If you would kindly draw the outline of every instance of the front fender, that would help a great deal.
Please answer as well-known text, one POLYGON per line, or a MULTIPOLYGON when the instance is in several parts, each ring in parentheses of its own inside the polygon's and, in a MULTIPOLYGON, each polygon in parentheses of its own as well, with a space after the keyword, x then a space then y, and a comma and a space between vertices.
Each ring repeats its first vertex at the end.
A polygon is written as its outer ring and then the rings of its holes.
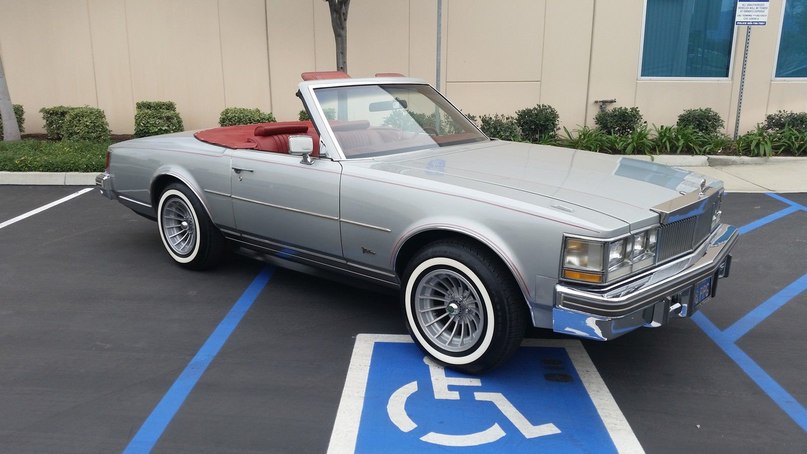
POLYGON ((428 218, 405 229, 393 246, 392 262, 391 266, 400 273, 402 254, 409 255, 427 243, 439 238, 462 237, 467 238, 481 244, 495 254, 510 271, 528 302, 533 300, 524 266, 508 241, 496 232, 486 226, 479 223, 469 223, 467 219, 437 218, 428 218))

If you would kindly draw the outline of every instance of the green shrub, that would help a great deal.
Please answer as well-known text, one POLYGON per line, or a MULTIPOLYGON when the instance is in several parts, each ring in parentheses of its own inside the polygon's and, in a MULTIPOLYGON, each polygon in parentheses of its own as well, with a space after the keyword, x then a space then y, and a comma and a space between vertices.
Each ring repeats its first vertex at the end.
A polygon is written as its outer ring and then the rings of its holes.
POLYGON ((733 150, 735 143, 731 138, 723 134, 705 136, 705 142, 701 148, 702 154, 718 154, 724 152, 733 150))
POLYGON ((783 129, 772 133, 771 141, 772 143, 772 152, 775 154, 791 154, 795 156, 807 155, 807 130, 800 131, 788 126, 783 129))
POLYGON ((172 111, 176 112, 176 106, 175 102, 171 101, 140 101, 136 103, 136 111, 147 110, 165 110, 172 111))
POLYGON ((0 171, 31 172, 99 172, 103 171, 108 142, 98 142, 48 141, 29 139, 13 142, 0 142, 0 171))
POLYGON ((110 130, 104 113, 101 109, 92 107, 72 108, 65 117, 62 126, 62 140, 104 142, 110 140, 110 130))
POLYGON ((77 108, 78 107, 60 106, 39 109, 44 121, 44 126, 48 139, 59 140, 63 139, 63 124, 68 113, 77 108))
POLYGON ((492 138, 510 141, 522 141, 523 139, 521 130, 517 123, 515 118, 511 116, 495 114, 494 116, 483 115, 479 118, 481 123, 480 128, 486 135, 492 138))
POLYGON ((138 110, 135 115, 135 122, 134 137, 144 137, 179 132, 184 130, 183 122, 178 112, 170 110, 138 110))
POLYGON ((176 104, 172 101, 138 101, 136 105, 134 137, 142 137, 179 132, 184 130, 183 122, 180 115, 176 109, 176 104))
POLYGON ((707 107, 708 108, 688 109, 678 116, 677 127, 688 127, 703 134, 714 136, 721 134, 721 130, 724 128, 725 124, 723 120, 717 112, 707 107))
POLYGON ((276 120, 272 113, 264 113, 256 108, 253 109, 237 107, 230 107, 225 109, 221 112, 219 122, 220 126, 246 125, 250 124, 270 122, 275 122, 276 120))
POLYGON ((781 131, 788 127, 800 132, 807 132, 807 112, 792 112, 780 110, 773 114, 767 115, 763 128, 769 131, 781 131))
MULTIPOLYGON (((24 133, 24 120, 25 122, 24 113, 24 109, 22 105, 17 104, 13 104, 13 110, 16 118, 20 133, 24 133)), ((3 130, 2 121, 0 121, 0 141, 4 138, 3 134, 3 130)))
POLYGON ((651 154, 655 148, 653 140, 651 139, 650 132, 645 125, 640 125, 630 133, 622 135, 616 134, 610 136, 609 151, 613 153, 630 155, 639 154, 651 154))
POLYGON ((516 122, 520 129, 524 139, 531 142, 537 143, 556 138, 556 132, 558 128, 559 118, 557 110, 550 105, 540 104, 533 107, 516 111, 516 122))
POLYGON ((610 136, 599 129, 586 127, 585 126, 575 131, 575 134, 565 127, 563 129, 566 137, 559 143, 563 146, 576 149, 598 152, 608 151, 610 144, 610 136))
POLYGON ((773 153, 773 147, 772 134, 760 126, 755 130, 747 133, 739 137, 736 142, 737 151, 742 155, 757 157, 770 157, 773 153))
POLYGON ((311 119, 307 112, 304 110, 300 110, 298 116, 298 120, 301 121, 310 121, 311 119))
POLYGON ((705 154, 706 147, 709 141, 707 135, 700 132, 689 126, 663 126, 657 127, 653 126, 654 136, 653 143, 654 147, 653 152, 657 154, 691 154, 698 155, 705 154))
POLYGON ((619 107, 605 111, 600 111, 595 117, 595 123, 599 129, 608 134, 625 135, 629 135, 643 124, 643 118, 638 107, 619 107))

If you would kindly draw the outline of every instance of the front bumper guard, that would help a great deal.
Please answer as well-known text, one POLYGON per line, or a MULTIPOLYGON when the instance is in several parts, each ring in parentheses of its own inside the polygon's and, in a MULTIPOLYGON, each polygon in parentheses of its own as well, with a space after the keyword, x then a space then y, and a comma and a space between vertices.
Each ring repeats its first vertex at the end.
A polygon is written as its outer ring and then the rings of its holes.
POLYGON ((628 283, 601 290, 586 289, 562 284, 555 285, 556 303, 553 309, 553 331, 598 340, 610 340, 641 327, 657 327, 667 323, 669 316, 690 317, 704 300, 696 296, 696 286, 711 279, 710 297, 715 295, 718 279, 728 277, 731 260, 730 252, 736 243, 739 233, 734 226, 721 224, 696 251, 661 267, 628 283))

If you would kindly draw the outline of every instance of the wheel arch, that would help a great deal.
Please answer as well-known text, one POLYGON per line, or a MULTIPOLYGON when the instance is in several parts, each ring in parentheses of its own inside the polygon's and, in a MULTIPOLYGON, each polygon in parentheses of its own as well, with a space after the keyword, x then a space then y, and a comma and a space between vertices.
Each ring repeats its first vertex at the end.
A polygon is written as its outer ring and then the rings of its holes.
POLYGON ((150 197, 152 206, 156 212, 160 197, 166 187, 173 183, 180 183, 187 187, 196 197, 202 206, 209 218, 213 219, 212 214, 209 209, 203 192, 194 179, 172 170, 157 172, 150 185, 150 197))
POLYGON ((429 244, 437 241, 456 240, 472 244, 491 253, 501 265, 505 267, 523 295, 526 305, 530 300, 529 287, 525 278, 512 258, 491 239, 476 232, 455 227, 442 227, 427 228, 414 232, 401 241, 394 256, 394 270, 401 279, 408 264, 417 252, 429 244))

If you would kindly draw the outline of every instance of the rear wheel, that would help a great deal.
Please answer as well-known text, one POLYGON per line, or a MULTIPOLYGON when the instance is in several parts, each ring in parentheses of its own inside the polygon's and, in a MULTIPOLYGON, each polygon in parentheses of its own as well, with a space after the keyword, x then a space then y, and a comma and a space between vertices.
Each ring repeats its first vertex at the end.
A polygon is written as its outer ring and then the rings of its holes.
POLYGON ((445 241, 431 244, 416 254, 404 274, 403 304, 408 328, 415 341, 425 352, 444 365, 463 372, 478 374, 496 367, 508 359, 518 348, 526 330, 527 316, 524 300, 509 271, 488 251, 468 243, 457 241, 445 241))
POLYGON ((185 185, 174 183, 167 186, 161 194, 158 207, 158 225, 162 241, 167 251, 174 261, 185 267, 193 269, 206 269, 215 266, 221 259, 224 249, 224 239, 222 235, 212 222, 196 196, 185 185))

